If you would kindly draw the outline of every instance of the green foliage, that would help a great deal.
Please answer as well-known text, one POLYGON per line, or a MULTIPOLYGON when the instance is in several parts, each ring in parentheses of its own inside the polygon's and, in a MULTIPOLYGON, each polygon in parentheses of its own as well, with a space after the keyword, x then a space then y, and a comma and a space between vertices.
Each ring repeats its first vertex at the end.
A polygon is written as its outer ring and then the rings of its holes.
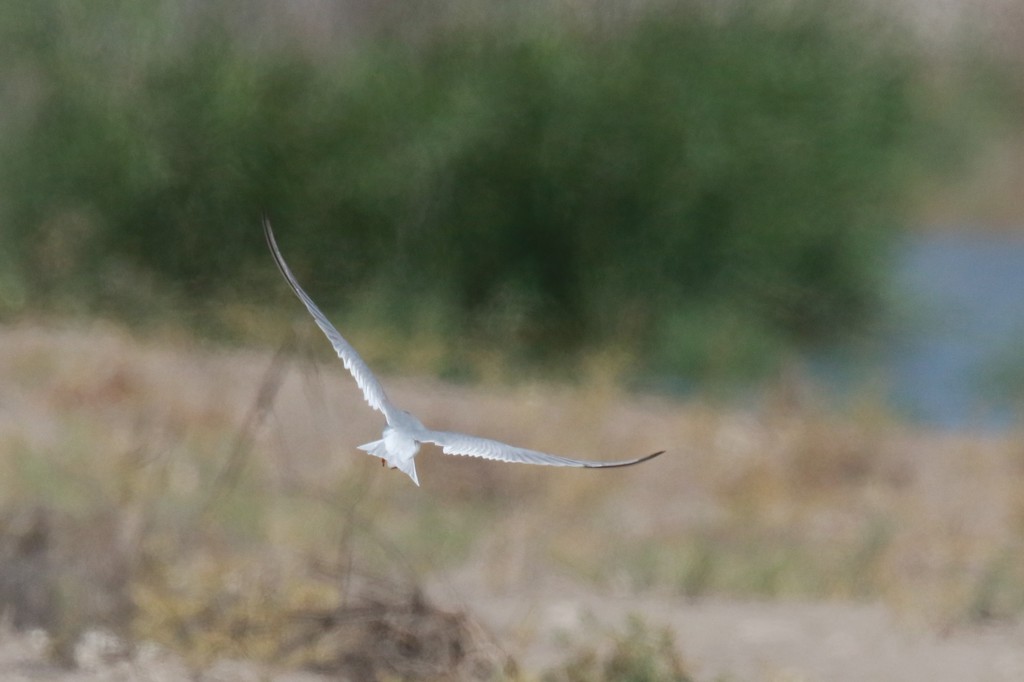
POLYGON ((133 303, 138 279, 198 304, 229 295, 262 302, 268 291, 282 291, 259 236, 259 213, 273 217, 284 251, 302 280, 328 310, 372 297, 379 323, 407 335, 420 321, 412 312, 429 302, 431 324, 472 344, 520 347, 525 360, 556 360, 588 346, 625 347, 652 359, 646 369, 720 374, 759 372, 792 344, 816 342, 857 326, 875 305, 875 274, 906 186, 920 118, 912 84, 918 67, 898 36, 880 29, 883 19, 815 0, 778 6, 751 1, 713 12, 687 5, 645 10, 612 26, 526 14, 466 27, 453 20, 416 37, 383 30, 353 49, 312 52, 286 40, 274 42, 227 10, 154 2, 127 10, 121 2, 67 3, 36 2, 6 28, 8 44, 24 48, 4 72, 9 109, 0 178, 0 223, 15 254, 7 264, 28 293, 0 302, 5 308, 66 298, 88 307, 117 310, 133 303), (715 320, 703 337, 698 323, 715 320))
POLYGON ((628 682, 691 682, 694 678, 688 673, 682 660, 675 647, 673 633, 668 629, 654 630, 638 617, 629 619, 625 632, 616 634, 610 651, 602 653, 590 647, 582 648, 576 655, 562 666, 547 673, 544 677, 545 682, 601 682, 605 681, 628 682))

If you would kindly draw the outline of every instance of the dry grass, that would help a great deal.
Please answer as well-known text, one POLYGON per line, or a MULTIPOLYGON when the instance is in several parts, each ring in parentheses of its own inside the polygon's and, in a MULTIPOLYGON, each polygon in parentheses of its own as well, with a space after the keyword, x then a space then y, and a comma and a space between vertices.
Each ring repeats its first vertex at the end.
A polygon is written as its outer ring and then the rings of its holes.
POLYGON ((364 406, 352 383, 317 345, 315 361, 302 352, 227 351, 184 341, 137 340, 116 328, 25 324, 0 330, 0 597, 17 623, 45 625, 54 632, 57 655, 67 656, 82 628, 98 623, 173 647, 199 666, 223 655, 322 670, 360 670, 406 678, 498 674, 506 658, 466 615, 432 608, 419 590, 422 583, 443 584, 471 609, 474 586, 513 592, 529 591, 554 577, 589 581, 625 592, 652 588, 681 595, 746 595, 883 599, 911 617, 944 624, 1016 615, 1024 606, 1024 451, 1013 438, 963 437, 913 431, 873 412, 841 417, 819 411, 812 399, 768 398, 758 409, 734 410, 622 394, 608 380, 577 388, 533 385, 482 390, 421 379, 389 379, 392 398, 436 427, 468 430, 570 455, 616 458, 668 447, 670 453, 641 468, 608 472, 517 467, 423 453, 419 466, 422 489, 353 448, 379 436, 379 417, 364 406), (377 650, 390 669, 351 654, 377 650))

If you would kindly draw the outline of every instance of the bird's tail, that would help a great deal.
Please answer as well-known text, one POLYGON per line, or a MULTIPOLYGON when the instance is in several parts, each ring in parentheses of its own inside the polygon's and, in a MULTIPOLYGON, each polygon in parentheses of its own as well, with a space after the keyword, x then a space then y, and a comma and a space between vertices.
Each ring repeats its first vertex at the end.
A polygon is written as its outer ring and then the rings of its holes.
POLYGON ((403 462, 398 460, 393 467, 398 469, 409 476, 418 487, 419 485, 414 459, 411 458, 403 462))
POLYGON ((396 468, 410 477, 417 486, 419 485, 414 459, 411 457, 404 461, 400 458, 394 457, 388 451, 385 445, 385 441, 382 439, 358 446, 358 449, 362 450, 373 456, 385 460, 392 468, 396 468))
POLYGON ((384 459, 388 458, 384 440, 381 439, 358 446, 358 449, 362 450, 373 456, 384 459))

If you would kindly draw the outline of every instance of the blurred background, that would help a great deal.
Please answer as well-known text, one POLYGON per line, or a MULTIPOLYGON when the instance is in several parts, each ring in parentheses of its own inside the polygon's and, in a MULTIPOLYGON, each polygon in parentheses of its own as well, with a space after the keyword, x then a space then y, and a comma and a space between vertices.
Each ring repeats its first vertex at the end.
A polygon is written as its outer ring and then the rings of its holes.
MULTIPOLYGON (((1019 619, 1024 603, 1024 452, 1018 444, 1024 385, 1024 10, 1016 2, 879 3, 835 0, 638 2, 215 2, 6 0, 0 7, 0 468, 0 598, 12 627, 7 639, 76 671, 120 660, 206 672, 225 661, 359 679, 778 679, 739 653, 704 648, 699 627, 674 615, 720 600, 875 604, 934 630, 1019 619), (439 428, 457 428, 575 457, 618 458, 669 448, 666 457, 620 476, 585 476, 421 456, 421 490, 375 468, 351 447, 377 436, 378 424, 272 265, 259 225, 266 213, 297 278, 409 409, 439 428), (655 593, 681 600, 679 608, 653 617, 640 597, 655 593), (37 627, 45 639, 17 639, 37 627)), ((799 662, 828 680, 829 663, 799 662)))

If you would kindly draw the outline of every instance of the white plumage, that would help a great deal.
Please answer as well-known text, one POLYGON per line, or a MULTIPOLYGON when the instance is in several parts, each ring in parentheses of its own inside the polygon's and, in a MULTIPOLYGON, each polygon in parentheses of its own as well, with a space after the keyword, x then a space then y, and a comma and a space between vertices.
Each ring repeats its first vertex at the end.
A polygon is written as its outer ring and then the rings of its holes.
POLYGON ((665 451, 661 451, 642 457, 623 461, 603 462, 570 459, 546 453, 513 446, 494 440, 456 432, 429 430, 413 415, 396 407, 388 398, 382 386, 358 353, 342 336, 297 282, 278 248, 269 221, 264 218, 265 236, 276 264, 290 286, 327 337, 337 354, 354 378, 369 405, 384 414, 387 424, 380 440, 358 446, 362 450, 385 461, 390 467, 404 472, 419 486, 414 460, 421 443, 431 443, 439 446, 444 454, 476 457, 505 462, 584 468, 610 468, 630 466, 652 459, 665 451))

